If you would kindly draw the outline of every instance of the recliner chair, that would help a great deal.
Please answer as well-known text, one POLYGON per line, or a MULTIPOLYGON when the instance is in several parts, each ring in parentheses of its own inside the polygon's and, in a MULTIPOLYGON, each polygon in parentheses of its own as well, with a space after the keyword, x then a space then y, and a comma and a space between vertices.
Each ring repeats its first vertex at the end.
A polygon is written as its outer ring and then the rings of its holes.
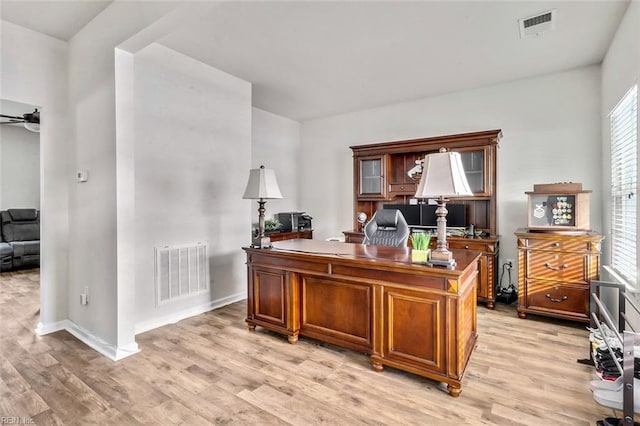
POLYGON ((409 227, 404 217, 400 211, 396 209, 381 209, 376 211, 370 221, 365 225, 364 230, 365 237, 363 241, 364 245, 378 245, 400 247, 406 247, 410 231, 409 227))
MULTIPOLYGON (((40 234, 39 211, 35 209, 10 209, 0 212, 2 238, 12 249, 12 268, 27 267, 37 267, 40 263, 40 234)), ((3 271, 8 265, 5 250, 0 250, 2 254, 1 264, 3 271)))

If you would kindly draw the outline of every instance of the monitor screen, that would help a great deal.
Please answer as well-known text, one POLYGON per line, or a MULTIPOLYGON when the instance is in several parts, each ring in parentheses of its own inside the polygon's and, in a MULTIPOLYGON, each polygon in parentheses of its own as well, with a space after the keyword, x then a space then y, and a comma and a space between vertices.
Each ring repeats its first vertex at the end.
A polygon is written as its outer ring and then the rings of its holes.
POLYGON ((420 226, 421 222, 420 217, 420 205, 396 204, 386 204, 382 206, 385 209, 395 209, 399 210, 403 215, 409 226, 420 226))
MULTIPOLYGON (((447 227, 456 228, 462 228, 466 227, 465 208, 465 204, 447 204, 446 207, 448 213, 446 217, 447 223, 446 222, 447 227)), ((435 211, 438 205, 425 204, 421 204, 421 225, 428 227, 437 227, 437 217, 435 211)))

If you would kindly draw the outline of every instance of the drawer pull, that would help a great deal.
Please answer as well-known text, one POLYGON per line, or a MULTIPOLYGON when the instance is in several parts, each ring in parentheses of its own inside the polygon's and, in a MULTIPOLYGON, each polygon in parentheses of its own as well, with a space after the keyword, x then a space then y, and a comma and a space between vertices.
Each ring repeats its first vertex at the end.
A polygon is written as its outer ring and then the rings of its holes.
POLYGON ((549 262, 545 263, 545 267, 551 270, 558 271, 560 271, 568 268, 569 266, 569 265, 565 263, 558 267, 553 267, 549 262))
POLYGON ((551 300, 549 301, 556 302, 560 302, 564 301, 568 299, 568 296, 564 295, 561 299, 555 298, 554 298, 548 293, 544 296, 549 299, 551 300))
POLYGON ((551 245, 554 247, 559 247, 560 245, 560 243, 559 242, 555 242, 551 245))
POLYGON ((465 245, 465 249, 469 249, 469 246, 467 245, 465 245))

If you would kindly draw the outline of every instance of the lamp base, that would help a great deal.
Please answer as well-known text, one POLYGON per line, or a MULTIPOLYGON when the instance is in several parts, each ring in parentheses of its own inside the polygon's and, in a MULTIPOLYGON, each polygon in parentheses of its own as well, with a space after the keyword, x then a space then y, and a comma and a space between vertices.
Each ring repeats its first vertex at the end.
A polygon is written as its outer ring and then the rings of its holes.
POLYGON ((261 237, 259 236, 253 239, 252 248, 264 249, 273 247, 272 246, 270 238, 271 237, 265 236, 261 237))
POLYGON ((447 260, 439 260, 431 259, 425 263, 429 266, 443 266, 447 268, 452 270, 455 269, 456 263, 457 262, 453 259, 447 260))
POLYGON ((450 269, 454 269, 456 265, 455 259, 453 259, 452 254, 449 250, 444 249, 437 249, 431 252, 431 257, 427 263, 427 265, 434 266, 444 266, 450 269))

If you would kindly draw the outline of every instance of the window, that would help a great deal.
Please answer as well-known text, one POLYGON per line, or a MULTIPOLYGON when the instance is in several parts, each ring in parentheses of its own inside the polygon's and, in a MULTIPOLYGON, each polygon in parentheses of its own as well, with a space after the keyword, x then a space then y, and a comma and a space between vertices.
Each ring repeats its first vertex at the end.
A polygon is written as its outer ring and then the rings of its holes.
POLYGON ((636 240, 637 226, 636 206, 637 200, 637 84, 623 98, 610 114, 611 140, 611 206, 612 210, 611 225, 611 267, 631 284, 635 286, 637 277, 637 244, 636 240))

